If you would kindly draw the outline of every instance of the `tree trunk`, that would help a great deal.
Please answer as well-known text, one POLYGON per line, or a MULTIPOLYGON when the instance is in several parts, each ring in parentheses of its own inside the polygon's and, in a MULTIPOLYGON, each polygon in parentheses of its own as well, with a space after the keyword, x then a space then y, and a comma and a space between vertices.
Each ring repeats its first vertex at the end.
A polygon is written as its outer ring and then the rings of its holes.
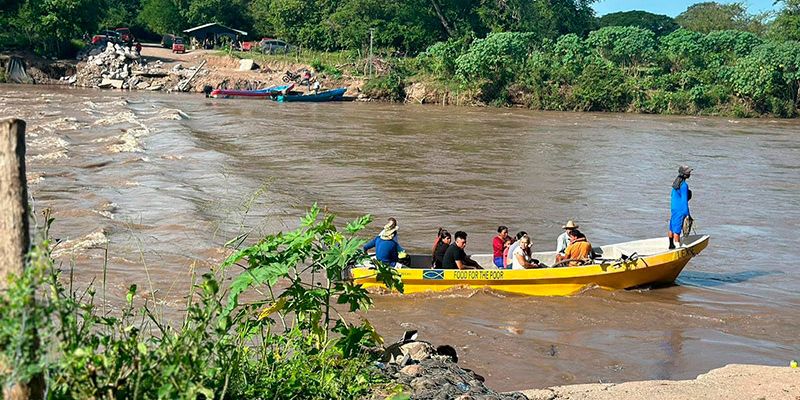
MULTIPOLYGON (((25 122, 17 119, 0 120, 0 290, 6 290, 9 274, 21 275, 26 265, 25 259, 30 247, 28 199, 25 165, 25 122)), ((44 394, 43 375, 37 374, 28 382, 14 382, 3 388, 3 398, 10 400, 42 399, 44 394)), ((0 365, 0 369, 14 368, 15 366, 0 365)), ((34 345, 38 348, 38 339, 34 345)))
POLYGON ((442 24, 442 25, 447 32, 449 37, 454 37, 454 31, 450 26, 447 21, 442 12, 437 0, 431 0, 431 2, 434 8, 436 13, 440 20, 442 24))
POLYGON ((21 275, 25 264, 25 257, 30 247, 26 175, 25 168, 25 122, 17 119, 8 119, 0 121, 0 189, 0 234, 0 289, 5 289, 7 285, 7 278, 9 274, 21 275))

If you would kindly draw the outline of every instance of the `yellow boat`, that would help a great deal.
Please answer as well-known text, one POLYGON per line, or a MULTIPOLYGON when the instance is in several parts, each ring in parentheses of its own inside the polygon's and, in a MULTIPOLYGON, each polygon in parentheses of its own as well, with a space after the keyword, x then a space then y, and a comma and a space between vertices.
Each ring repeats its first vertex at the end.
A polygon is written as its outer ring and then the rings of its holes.
MULTIPOLYGON (((411 256, 411 268, 399 268, 406 293, 447 290, 456 287, 480 288, 487 287, 498 291, 537 296, 565 296, 575 294, 589 287, 595 286, 610 290, 625 289, 648 285, 664 285, 673 283, 688 261, 707 247, 709 239, 708 235, 692 235, 684 239, 685 246, 668 251, 667 237, 627 242, 593 248, 597 257, 582 266, 518 270, 496 269, 491 262, 491 255, 473 255, 472 259, 487 269, 479 270, 454 270, 430 269, 431 256, 411 256)), ((353 279, 365 287, 384 287, 375 278, 375 270, 365 266, 352 269, 353 279)), ((548 265, 554 265, 555 252, 533 253, 533 257, 548 265)))

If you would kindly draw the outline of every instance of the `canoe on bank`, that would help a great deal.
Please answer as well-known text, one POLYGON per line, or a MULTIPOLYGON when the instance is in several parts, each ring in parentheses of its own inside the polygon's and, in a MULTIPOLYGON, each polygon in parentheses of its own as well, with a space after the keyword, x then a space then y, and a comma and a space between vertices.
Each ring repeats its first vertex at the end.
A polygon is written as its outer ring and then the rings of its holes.
MULTIPOLYGON (((491 261, 491 255, 473 255, 472 259, 488 269, 478 270, 457 270, 427 269, 431 264, 431 256, 411 256, 411 267, 399 269, 406 293, 447 290, 454 287, 489 288, 500 291, 537 296, 562 296, 575 294, 588 287, 595 286, 611 290, 632 288, 647 285, 663 285, 673 283, 688 261, 707 247, 709 239, 708 235, 692 235, 685 240, 685 247, 668 251, 667 237, 627 242, 593 248, 598 257, 590 265, 571 267, 547 268, 523 270, 511 270, 495 269, 491 261)), ((367 267, 359 267, 352 270, 353 279, 366 287, 383 287, 375 279, 375 270, 367 267)), ((534 253, 533 257, 548 265, 554 265, 555 252, 534 253)))
POLYGON ((285 93, 294 87, 294 83, 291 84, 274 86, 267 88, 252 90, 244 90, 216 89, 209 94, 210 97, 219 98, 232 98, 236 97, 247 98, 265 98, 275 96, 282 93, 285 93))
POLYGON ((292 94, 280 95, 275 99, 279 102, 320 102, 337 101, 342 99, 347 88, 339 88, 314 94, 307 94, 303 95, 299 94, 295 95, 292 94))

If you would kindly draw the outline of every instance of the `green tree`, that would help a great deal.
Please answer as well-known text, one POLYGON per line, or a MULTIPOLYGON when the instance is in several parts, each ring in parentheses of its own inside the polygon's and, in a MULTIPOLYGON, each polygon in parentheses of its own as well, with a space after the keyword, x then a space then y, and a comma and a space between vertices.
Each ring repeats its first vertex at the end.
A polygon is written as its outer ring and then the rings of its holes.
POLYGON ((706 46, 705 36, 697 32, 681 28, 660 39, 661 48, 662 52, 671 63, 671 70, 675 72, 684 70, 688 68, 699 67, 703 64, 705 54, 710 51, 706 46))
POLYGON ((681 27, 698 32, 705 33, 721 30, 747 30, 751 21, 746 11, 746 6, 742 3, 737 3, 723 4, 715 2, 703 2, 689 6, 687 10, 677 16, 675 20, 681 27))
POLYGON ((752 33, 735 30, 727 30, 723 31, 715 31, 708 34, 703 38, 704 47, 709 50, 706 54, 706 64, 713 66, 719 66, 732 64, 739 59, 750 54, 752 50, 763 43, 762 39, 752 33))
POLYGON ((179 0, 143 0, 142 9, 138 16, 139 22, 145 26, 151 31, 161 35, 169 33, 179 33, 188 25, 183 16, 185 11, 182 6, 179 0))
POLYGON ((492 32, 506 32, 510 31, 519 32, 535 32, 542 34, 543 26, 540 25, 543 20, 540 15, 535 1, 523 0, 488 0, 482 2, 476 10, 482 24, 492 32))
POLYGON ((632 26, 650 30, 658 36, 667 35, 680 27, 673 18, 665 15, 656 14, 644 11, 634 10, 636 11, 629 11, 606 14, 599 19, 599 27, 614 26, 632 26))
POLYGON ((759 111, 780 114, 786 113, 786 104, 791 108, 791 114, 796 113, 797 108, 800 104, 800 42, 792 41, 785 42, 768 42, 755 48, 751 53, 737 61, 730 77, 731 84, 735 92, 740 96, 752 101, 759 111))
POLYGON ((624 111, 629 103, 630 95, 623 72, 619 68, 604 60, 598 59, 586 66, 582 74, 578 77, 572 92, 573 101, 577 110, 586 111, 624 111))
POLYGON ((484 39, 476 40, 467 52, 456 59, 456 73, 465 80, 482 79, 502 83, 513 77, 538 41, 535 33, 503 32, 491 34, 484 39))
POLYGON ((30 45, 39 52, 46 55, 67 55, 71 51, 70 40, 81 37, 83 33, 94 31, 97 27, 97 12, 102 9, 103 4, 102 0, 26 0, 22 5, 14 22, 17 28, 27 39, 30 45))
POLYGON ((575 34, 569 34, 561 36, 552 48, 553 62, 553 68, 564 81, 570 82, 581 73, 586 64, 590 59, 590 48, 582 38, 575 34))
POLYGON ((249 18, 246 14, 247 6, 244 0, 190 0, 186 15, 187 19, 190 25, 200 25, 208 23, 215 22, 234 28, 247 30, 249 27, 249 18))
POLYGON ((135 22, 140 11, 141 5, 139 0, 105 0, 105 5, 99 25, 104 28, 113 29, 119 27, 131 27, 135 22))
POLYGON ((595 49, 600 56, 621 66, 636 67, 648 62, 652 61, 656 53, 656 47, 655 34, 650 30, 634 27, 624 27, 612 26, 599 29, 590 33, 586 42, 589 46, 595 49))
POLYGON ((800 0, 780 0, 775 3, 783 3, 784 7, 780 11, 770 27, 769 36, 776 40, 791 40, 800 41, 800 0))
POLYGON ((405 52, 416 52, 432 44, 438 38, 429 34, 435 30, 436 25, 435 16, 425 12, 425 4, 414 0, 402 1, 372 0, 343 0, 339 7, 328 19, 336 34, 337 45, 343 48, 358 49, 365 49, 369 43, 370 29, 374 29, 373 43, 376 47, 391 48, 405 52))

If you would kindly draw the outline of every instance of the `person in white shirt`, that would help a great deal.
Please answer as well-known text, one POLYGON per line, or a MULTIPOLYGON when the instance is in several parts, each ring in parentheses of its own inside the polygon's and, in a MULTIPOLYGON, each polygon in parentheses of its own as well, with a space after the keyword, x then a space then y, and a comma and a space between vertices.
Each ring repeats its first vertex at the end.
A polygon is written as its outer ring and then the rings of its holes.
POLYGON ((565 230, 557 239, 557 248, 556 252, 559 254, 564 255, 566 248, 570 245, 569 232, 579 228, 579 226, 575 224, 573 220, 570 220, 561 228, 565 230))
POLYGON ((518 242, 519 246, 514 250, 512 268, 514 270, 518 270, 536 268, 540 267, 538 260, 532 259, 531 256, 531 240, 528 235, 524 235, 518 242))
POLYGON ((516 240, 509 247, 506 256, 506 262, 504 268, 510 269, 513 263, 513 253, 515 249, 519 246, 519 240, 528 233, 524 231, 520 231, 515 236, 516 240))

